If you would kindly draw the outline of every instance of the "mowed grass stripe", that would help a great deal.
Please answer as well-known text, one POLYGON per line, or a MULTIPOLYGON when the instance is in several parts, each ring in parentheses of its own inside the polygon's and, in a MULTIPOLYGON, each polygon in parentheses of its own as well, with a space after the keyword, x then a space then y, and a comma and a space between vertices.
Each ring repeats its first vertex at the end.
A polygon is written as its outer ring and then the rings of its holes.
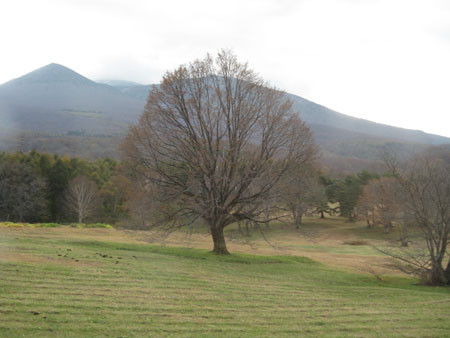
MULTIPOLYGON (((313 336, 325 336, 330 335, 330 328, 324 327, 324 322, 319 322, 305 325, 295 324, 288 328, 284 329, 279 327, 275 328, 272 326, 261 326, 256 328, 250 324, 237 327, 231 323, 229 325, 217 324, 204 324, 200 329, 198 324, 194 323, 179 325, 173 325, 173 323, 164 323, 152 324, 150 319, 150 322, 144 321, 137 323, 128 323, 124 324, 120 327, 108 327, 99 323, 87 323, 83 325, 83 328, 75 331, 69 327, 65 326, 57 326, 65 331, 64 336, 78 335, 88 335, 94 332, 115 336, 119 333, 124 333, 128 336, 133 336, 137 334, 147 336, 156 334, 171 335, 175 334, 196 336, 209 335, 211 333, 220 333, 227 336, 232 335, 238 336, 245 335, 271 334, 279 336, 284 335, 290 336, 301 334, 309 334, 313 336)), ((374 332, 374 326, 360 325, 356 324, 353 326, 333 326, 332 331, 334 336, 349 335, 353 334, 366 336, 374 332)), ((407 326, 403 327, 399 326, 391 327, 381 324, 375 328, 382 330, 390 329, 390 336, 397 334, 404 336, 405 329, 412 336, 421 336, 422 330, 407 326)), ((21 331, 28 328, 30 334, 36 333, 36 326, 30 325, 26 328, 20 327, 21 331)), ((434 332, 442 336, 446 335, 446 329, 434 328, 434 332)), ((53 330, 57 322, 52 325, 38 327, 42 330, 53 330)))
MULTIPOLYGON (((270 302, 281 298, 282 297, 286 298, 281 307, 288 307, 300 302, 305 305, 318 305, 322 302, 328 303, 333 302, 339 302, 342 304, 345 300, 338 298, 330 298, 328 297, 321 299, 319 291, 314 298, 304 294, 300 294, 292 292, 280 293, 264 296, 264 303, 258 302, 258 297, 265 295, 264 294, 243 290, 237 293, 225 295, 225 296, 218 291, 206 290, 203 293, 197 290, 179 289, 170 289, 170 294, 161 295, 161 291, 168 290, 164 288, 138 288, 130 290, 124 289, 117 290, 109 284, 107 288, 98 287, 94 288, 90 287, 85 289, 76 284, 72 286, 56 287, 58 286, 40 286, 35 290, 32 285, 27 285, 15 283, 13 287, 9 286, 4 288, 11 295, 16 293, 16 299, 30 299, 34 297, 45 296, 45 298, 50 291, 53 296, 79 297, 88 296, 92 299, 120 295, 121 299, 135 299, 137 293, 141 298, 164 299, 175 299, 185 298, 189 299, 194 298, 198 301, 216 299, 237 302, 255 298, 252 306, 259 306, 266 302, 270 302), (295 301, 291 300, 295 297, 295 301)), ((449 300, 438 300, 426 302, 420 295, 411 295, 409 302, 413 304, 424 304, 449 303, 449 300)), ((361 301, 359 306, 363 307, 383 303, 383 299, 379 300, 374 300, 378 295, 378 293, 370 295, 370 299, 361 301)), ((345 306, 342 306, 341 310, 345 310, 345 306)), ((390 303, 389 299, 384 301, 390 303)), ((371 291, 367 289, 367 294, 371 291)), ((359 296, 364 297, 364 293, 359 296)), ((402 303, 397 306, 402 307, 402 303)))
POLYGON ((407 336, 439 336, 450 329, 450 295, 447 289, 438 289, 416 286, 411 279, 388 278, 383 283, 374 278, 331 269, 306 259, 291 257, 268 257, 245 255, 234 255, 230 258, 215 257, 204 251, 93 241, 47 240, 44 235, 39 238, 15 237, 0 241, 0 253, 18 251, 40 261, 21 262, 9 260, 0 263, 0 336, 29 336, 146 336, 151 335, 196 336, 285 336, 300 335, 323 336, 343 335, 370 336, 402 335, 407 336), (68 260, 57 258, 62 251, 73 259, 68 260))
MULTIPOLYGON (((77 320, 76 317, 83 313, 83 318, 78 318, 80 323, 91 317, 103 318, 104 319, 116 317, 126 318, 129 323, 136 321, 139 322, 138 318, 144 314, 151 317, 177 317, 190 318, 190 322, 202 322, 225 323, 232 319, 244 322, 248 320, 250 316, 242 317, 240 312, 231 312, 228 314, 219 315, 209 311, 198 312, 192 311, 183 311, 179 309, 167 308, 162 311, 150 311, 145 312, 133 311, 129 309, 116 309, 116 311, 106 311, 98 309, 95 311, 67 311, 65 308, 64 311, 45 311, 45 309, 40 309, 42 315, 51 317, 54 315, 55 320, 64 322, 70 319, 77 320), (65 318, 57 318, 60 314, 64 314, 65 318)), ((437 322, 445 320, 446 316, 441 315, 423 325, 417 322, 417 315, 410 314, 404 318, 393 318, 385 314, 379 314, 367 313, 365 314, 373 316, 362 321, 357 318, 340 318, 332 314, 324 315, 320 313, 314 313, 312 314, 299 314, 289 317, 277 315, 278 316, 261 316, 251 321, 262 325, 266 325, 272 322, 281 323, 285 321, 289 322, 292 318, 303 319, 309 319, 308 323, 313 323, 325 320, 328 321, 327 325, 338 324, 346 324, 359 322, 368 323, 384 322, 384 321, 392 323, 397 322, 404 322, 405 325, 410 320, 413 326, 417 325, 424 326, 430 325, 433 322, 437 322)), ((23 318, 14 317, 12 312, 4 312, 6 319, 10 314, 12 321, 22 322, 23 318)), ((120 321, 110 325, 121 325, 120 321)), ((33 317, 31 311, 27 316, 33 317)))

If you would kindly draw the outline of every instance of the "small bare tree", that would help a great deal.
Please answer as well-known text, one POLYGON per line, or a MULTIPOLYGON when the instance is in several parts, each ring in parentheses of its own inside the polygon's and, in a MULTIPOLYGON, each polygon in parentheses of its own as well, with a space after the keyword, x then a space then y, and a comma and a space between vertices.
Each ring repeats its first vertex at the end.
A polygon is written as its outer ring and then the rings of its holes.
POLYGON ((402 197, 396 180, 392 177, 384 177, 371 180, 367 185, 363 187, 363 191, 360 197, 359 197, 357 206, 360 217, 364 217, 369 228, 375 225, 381 225, 385 230, 385 232, 390 232, 393 226, 394 220, 400 216, 401 210, 401 203, 402 197))
POLYGON ((429 149, 425 152, 420 154, 407 163, 399 164, 393 157, 385 156, 385 160, 393 175, 401 187, 404 198, 405 215, 407 215, 408 223, 413 223, 420 231, 426 245, 425 255, 419 253, 415 256, 410 254, 406 256, 396 255, 427 277, 426 281, 432 285, 439 285, 450 284, 450 263, 448 255, 448 245, 450 238, 450 148, 442 146, 429 149))
POLYGON ((281 197, 280 201, 292 215, 294 222, 295 228, 299 229, 302 223, 303 215, 310 209, 314 207, 318 207, 325 198, 325 192, 323 187, 319 183, 319 170, 310 165, 307 166, 298 167, 290 171, 289 175, 283 180, 281 197))
POLYGON ((64 199, 65 205, 67 209, 71 214, 75 214, 77 217, 78 223, 82 223, 88 217, 92 215, 94 211, 98 208, 98 189, 96 183, 90 180, 84 176, 77 176, 69 182, 68 187, 65 192, 64 199))
POLYGON ((179 67, 175 71, 166 73, 160 86, 152 88, 145 110, 137 125, 131 127, 123 146, 124 160, 130 162, 138 175, 146 181, 159 187, 160 194, 156 195, 163 205, 170 203, 171 207, 167 209, 165 226, 169 219, 178 218, 170 224, 185 224, 201 218, 208 224, 214 243, 215 254, 228 254, 224 236, 224 229, 227 225, 242 220, 257 221, 264 208, 264 199, 289 169, 311 160, 315 151, 310 131, 291 109, 292 105, 283 92, 272 88, 245 65, 239 62, 230 51, 222 51, 214 58, 210 56, 179 67))
POLYGON ((150 184, 142 184, 142 181, 134 181, 131 185, 132 193, 127 200, 127 204, 131 221, 140 228, 144 229, 149 227, 153 219, 157 218, 162 206, 158 202, 158 198, 154 197, 158 194, 157 186, 150 184))

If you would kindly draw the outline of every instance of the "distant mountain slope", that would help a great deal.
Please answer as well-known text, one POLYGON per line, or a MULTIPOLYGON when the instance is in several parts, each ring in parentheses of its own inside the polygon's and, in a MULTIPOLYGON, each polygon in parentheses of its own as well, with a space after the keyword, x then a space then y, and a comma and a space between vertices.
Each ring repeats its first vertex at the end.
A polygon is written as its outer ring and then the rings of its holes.
MULTIPOLYGON (((0 130, 10 130, 9 136, 0 137, 0 149, 20 149, 26 150, 33 147, 56 151, 61 144, 61 152, 79 153, 89 157, 90 151, 84 147, 89 144, 85 141, 89 138, 89 142, 97 142, 98 146, 93 145, 92 154, 99 155, 103 149, 108 156, 114 153, 113 145, 117 145, 124 134, 129 123, 135 123, 142 112, 152 85, 142 85, 127 81, 107 80, 108 84, 95 82, 61 65, 50 64, 0 86, 0 130), (10 139, 12 134, 20 136, 20 141, 10 139), (58 143, 52 145, 52 140, 58 143)), ((329 163, 336 163, 338 158, 345 158, 348 163, 359 160, 359 165, 365 165, 378 158, 380 150, 390 148, 406 155, 416 150, 432 144, 450 144, 450 138, 429 134, 419 131, 394 127, 342 114, 293 94, 287 94, 293 101, 295 110, 300 112, 302 119, 311 127, 317 143, 322 146, 323 154, 330 159, 329 163)))
POLYGON ((122 80, 99 80, 95 82, 109 85, 110 86, 118 88, 128 87, 139 86, 143 85, 135 82, 122 80))
POLYGON ((111 134, 123 132, 129 122, 136 121, 143 109, 144 100, 134 98, 123 93, 118 89, 107 85, 94 82, 63 66, 55 64, 50 64, 21 77, 10 81, 0 86, 0 122, 7 126, 33 131, 55 133, 63 133, 76 130, 82 130, 90 133, 111 134))
POLYGON ((127 86, 115 87, 117 88, 123 93, 137 99, 144 100, 146 101, 148 97, 150 91, 153 85, 138 85, 136 86, 127 86))
POLYGON ((333 127, 364 134, 386 138, 401 140, 411 142, 429 144, 441 144, 450 143, 450 138, 426 133, 422 131, 406 129, 387 125, 349 116, 332 110, 303 98, 292 94, 288 94, 294 104, 294 109, 298 110, 306 123, 333 127))
MULTIPOLYGON (((399 140, 415 143, 428 144, 443 144, 450 143, 450 138, 442 136, 430 134, 417 130, 413 130, 391 126, 353 117, 340 113, 296 95, 287 93, 289 97, 293 102, 293 109, 300 112, 301 118, 310 126, 315 126, 321 130, 326 127, 337 128, 342 131, 340 136, 346 136, 346 131, 357 133, 361 136, 368 135, 385 139, 387 138, 392 141, 399 140)), ((146 100, 152 85, 129 85, 117 87, 123 93, 138 99, 146 100)), ((336 131, 332 133, 336 136, 336 131)))

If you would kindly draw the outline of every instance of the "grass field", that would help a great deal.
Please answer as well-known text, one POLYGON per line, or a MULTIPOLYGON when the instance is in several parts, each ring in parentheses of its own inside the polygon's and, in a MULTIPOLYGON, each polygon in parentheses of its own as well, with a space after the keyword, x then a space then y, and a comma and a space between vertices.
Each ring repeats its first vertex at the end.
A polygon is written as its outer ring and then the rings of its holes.
MULTIPOLYGON (((194 337, 253 336, 277 337, 284 336, 371 336, 442 337, 450 335, 450 289, 415 285, 417 281, 400 275, 394 276, 384 273, 381 281, 370 274, 356 273, 361 260, 379 265, 383 258, 366 246, 350 246, 343 244, 346 232, 352 238, 361 238, 361 234, 343 226, 333 234, 331 223, 315 224, 317 231, 305 240, 285 231, 268 232, 268 238, 280 247, 280 252, 266 245, 255 236, 251 245, 231 233, 230 249, 234 254, 228 257, 217 257, 205 250, 211 243, 205 234, 192 234, 190 245, 204 249, 192 249, 170 246, 183 244, 182 236, 167 240, 167 247, 145 243, 146 233, 103 229, 53 228, 0 228, 0 337, 34 336, 89 337, 98 336, 126 337, 141 336, 190 336, 194 337), (306 254, 322 263, 292 254, 306 254), (353 258, 356 263, 353 269, 349 264, 353 258), (335 256, 338 264, 332 264, 335 256)), ((370 241, 377 240, 372 233, 370 241)))

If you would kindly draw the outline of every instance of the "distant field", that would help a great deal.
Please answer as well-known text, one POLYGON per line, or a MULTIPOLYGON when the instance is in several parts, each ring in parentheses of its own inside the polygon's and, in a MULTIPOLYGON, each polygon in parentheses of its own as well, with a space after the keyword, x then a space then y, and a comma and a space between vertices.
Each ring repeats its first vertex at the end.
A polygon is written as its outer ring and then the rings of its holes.
MULTIPOLYGON (((234 254, 229 257, 217 257, 204 250, 147 244, 151 237, 143 232, 107 229, 0 227, 0 337, 31 336, 35 337, 52 336, 69 337, 94 336, 132 337, 137 336, 189 336, 193 337, 254 336, 278 337, 283 336, 374 336, 439 337, 448 336, 450 331, 450 289, 419 286, 410 278, 391 275, 381 267, 387 261, 369 247, 342 244, 348 238, 361 238, 352 225, 341 222, 333 229, 330 220, 307 224, 304 229, 308 234, 303 235, 281 228, 266 232, 269 245, 255 234, 250 242, 236 234, 233 228, 226 233, 231 237, 230 248, 234 254), (362 270, 366 262, 374 262, 383 272, 381 281, 369 274, 351 272, 362 270), (326 264, 299 256, 279 256, 284 253, 292 255, 304 253, 326 264), (337 264, 332 264, 335 256, 337 264)), ((179 233, 165 241, 170 245, 186 245, 205 248, 211 246, 206 234, 194 233, 186 241, 186 234, 179 233)), ((373 233, 371 241, 380 240, 373 233)))

